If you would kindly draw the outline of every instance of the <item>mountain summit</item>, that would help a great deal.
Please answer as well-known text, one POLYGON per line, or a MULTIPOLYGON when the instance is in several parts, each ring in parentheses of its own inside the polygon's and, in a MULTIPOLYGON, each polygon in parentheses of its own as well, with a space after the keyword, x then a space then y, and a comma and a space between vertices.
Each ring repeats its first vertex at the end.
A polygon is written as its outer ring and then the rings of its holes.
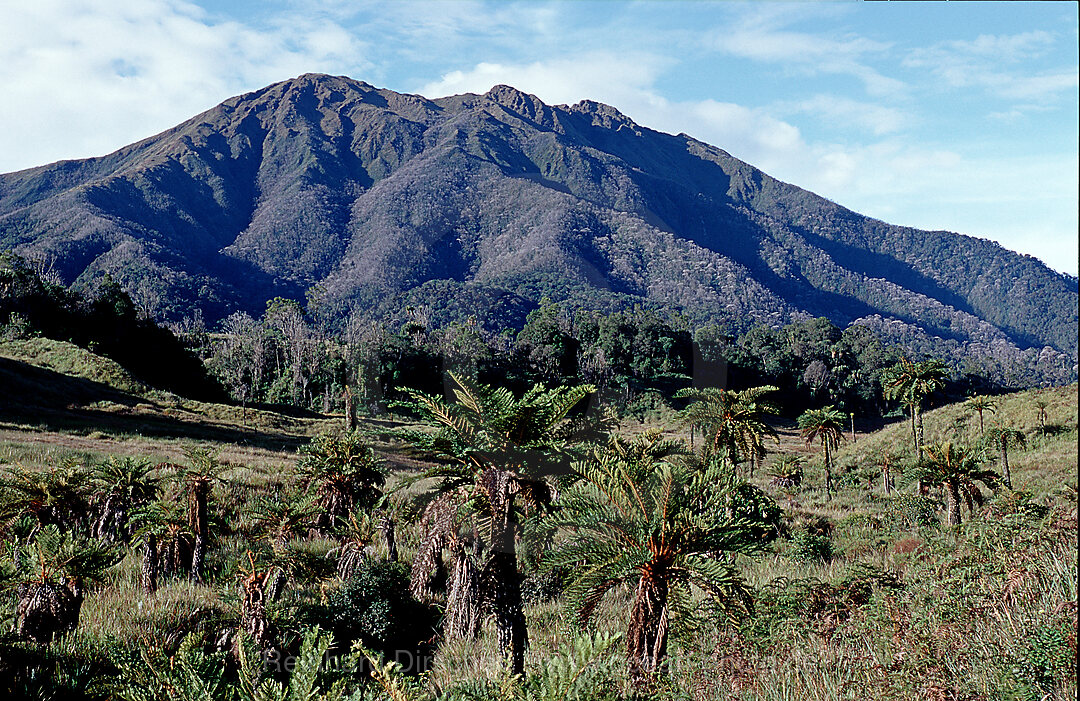
POLYGON ((989 352, 1048 347, 1076 359, 1077 280, 984 239, 892 226, 770 177, 713 145, 644 128, 610 106, 590 101, 554 107, 509 86, 433 100, 384 90, 350 78, 308 74, 227 101, 174 128, 101 158, 67 161, 0 176, 0 248, 51 261, 65 283, 86 284, 107 272, 160 318, 178 318, 199 309, 211 320, 240 307, 259 312, 274 295, 300 298, 313 289, 328 310, 389 309, 408 301, 516 300, 527 307, 544 295, 592 304, 642 303, 678 308, 692 320, 736 330, 821 315, 840 325, 864 323, 890 336, 989 352))

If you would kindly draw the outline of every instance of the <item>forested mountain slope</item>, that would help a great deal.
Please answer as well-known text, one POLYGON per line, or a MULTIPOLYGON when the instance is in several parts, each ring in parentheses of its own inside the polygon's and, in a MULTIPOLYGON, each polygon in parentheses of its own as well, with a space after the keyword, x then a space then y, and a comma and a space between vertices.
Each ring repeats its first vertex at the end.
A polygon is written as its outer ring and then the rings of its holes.
POLYGON ((259 313, 272 296, 309 297, 334 316, 356 309, 376 314, 411 304, 445 305, 456 297, 476 300, 463 308, 479 316, 505 314, 511 324, 544 295, 603 307, 637 302, 679 309, 694 323, 717 323, 734 331, 821 315, 842 326, 859 322, 924 351, 1016 357, 1021 353, 1076 370, 1077 280, 987 240, 889 225, 777 180, 709 144, 640 127, 612 107, 587 101, 571 106, 549 106, 510 87, 434 100, 392 92, 340 76, 304 75, 225 102, 173 129, 100 158, 63 162, 0 176, 0 246, 49 263, 64 283, 88 284, 107 272, 160 318, 177 319, 199 309, 212 321, 239 307, 259 313))

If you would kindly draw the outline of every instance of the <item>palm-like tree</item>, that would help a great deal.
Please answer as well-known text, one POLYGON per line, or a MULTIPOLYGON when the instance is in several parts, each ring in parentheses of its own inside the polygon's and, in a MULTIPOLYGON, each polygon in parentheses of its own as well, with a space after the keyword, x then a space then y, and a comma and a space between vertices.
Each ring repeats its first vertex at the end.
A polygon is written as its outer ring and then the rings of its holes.
POLYGON ((1047 401, 1042 399, 1038 399, 1034 401, 1037 411, 1037 419, 1039 423, 1040 431, 1045 431, 1045 427, 1048 416, 1047 409, 1049 405, 1047 401))
POLYGON ((941 486, 946 494, 948 525, 960 525, 962 521, 961 510, 961 503, 966 504, 970 513, 983 502, 983 497, 975 482, 980 482, 994 490, 997 485, 997 474, 991 471, 981 469, 978 457, 975 452, 965 447, 946 443, 924 446, 924 455, 915 468, 921 481, 931 486, 941 486))
POLYGON ((896 399, 909 408, 913 441, 916 457, 921 453, 923 431, 921 406, 927 397, 943 388, 950 371, 943 361, 936 359, 930 359, 915 363, 903 357, 898 364, 883 371, 881 378, 884 394, 887 399, 896 399))
POLYGON ((564 496, 552 520, 567 530, 568 536, 548 557, 544 566, 569 568, 574 574, 567 595, 582 624, 590 619, 606 594, 625 583, 635 588, 628 626, 626 653, 632 678, 640 688, 652 684, 662 669, 666 655, 669 629, 680 624, 693 606, 693 590, 703 591, 730 615, 751 610, 751 593, 726 555, 754 550, 760 544, 749 524, 730 516, 728 492, 734 485, 729 468, 714 460, 702 464, 673 455, 666 447, 658 450, 654 439, 647 436, 621 450, 611 450, 578 467, 582 477, 564 496))
POLYGON ((91 534, 106 544, 129 541, 135 529, 130 516, 137 509, 157 499, 159 478, 151 474, 153 468, 149 461, 130 458, 109 457, 92 468, 91 484, 95 489, 94 503, 97 507, 97 514, 91 529, 91 534))
POLYGON ((221 475, 229 468, 218 460, 216 450, 192 445, 184 450, 189 465, 182 466, 165 463, 157 467, 175 470, 175 478, 181 485, 186 495, 187 503, 188 526, 194 538, 189 576, 192 581, 198 583, 202 581, 202 569, 209 533, 209 501, 213 484, 221 479, 221 475))
POLYGON ((803 459, 795 455, 783 455, 776 459, 769 471, 771 484, 776 487, 785 488, 800 487, 803 476, 802 466, 803 459))
POLYGON ((303 483, 317 495, 322 508, 315 525, 320 531, 327 532, 346 525, 355 508, 371 509, 383 494, 381 488, 385 482, 386 471, 381 461, 359 432, 354 431, 340 434, 327 433, 314 438, 309 445, 300 449, 303 455, 297 469, 303 483))
POLYGON ((979 419, 980 435, 980 439, 984 437, 984 412, 995 413, 996 404, 992 399, 983 395, 976 395, 966 400, 965 405, 970 409, 978 413, 979 419))
POLYGON ((754 464, 764 456, 764 438, 778 439, 776 432, 766 421, 766 417, 777 413, 776 407, 764 399, 765 395, 775 392, 778 388, 774 386, 759 386, 740 391, 711 388, 679 390, 675 397, 692 399, 691 403, 680 413, 680 422, 694 430, 700 430, 705 437, 710 451, 721 456, 733 466, 743 461, 750 461, 752 474, 754 464))
POLYGON ((288 493, 262 497, 254 501, 249 507, 248 511, 257 529, 270 544, 275 554, 280 555, 290 539, 301 536, 307 533, 316 517, 323 512, 316 495, 309 489, 294 493, 288 493))
POLYGON ((192 563, 195 537, 189 526, 189 518, 184 506, 171 500, 159 499, 134 510, 131 515, 131 523, 134 530, 133 539, 141 542, 143 554, 139 583, 146 593, 156 592, 161 578, 190 574, 192 563))
POLYGON ((819 409, 808 410, 799 416, 797 420, 801 435, 809 447, 815 442, 820 442, 822 449, 826 483, 827 497, 831 499, 832 489, 832 453, 843 439, 845 414, 830 405, 819 409))
POLYGON ((23 569, 17 589, 18 601, 16 609, 17 633, 20 637, 39 643, 47 643, 57 636, 75 630, 79 620, 85 587, 88 582, 100 580, 105 570, 120 559, 119 553, 105 547, 95 540, 84 540, 51 524, 37 531, 33 540, 22 547, 25 552, 18 559, 23 569))
POLYGON ((89 510, 88 495, 91 473, 74 461, 65 461, 58 466, 40 470, 28 470, 19 466, 10 466, 0 478, 0 489, 2 493, 0 501, 0 523, 8 524, 25 516, 33 517, 37 528, 54 525, 64 530, 85 527, 89 510))
POLYGON ((421 591, 440 564, 443 547, 452 546, 467 557, 469 548, 483 551, 479 580, 484 597, 494 614, 500 648, 507 658, 512 673, 522 673, 527 639, 516 553, 516 537, 520 531, 522 506, 538 512, 550 502, 556 480, 569 475, 575 445, 594 437, 603 424, 590 417, 575 422, 567 418, 572 409, 595 390, 589 384, 548 389, 538 384, 519 397, 506 389, 471 383, 452 374, 454 403, 413 391, 414 407, 426 421, 439 429, 436 434, 410 433, 406 437, 447 464, 420 474, 419 478, 439 479, 421 521, 422 539, 413 567, 412 588, 421 591), (468 542, 458 536, 462 524, 471 525, 468 542))
POLYGON ((1016 429, 1008 427, 993 427, 986 437, 989 443, 997 448, 999 452, 1002 475, 1002 480, 1006 487, 1012 488, 1008 451, 1009 447, 1026 447, 1026 437, 1024 433, 1016 429))

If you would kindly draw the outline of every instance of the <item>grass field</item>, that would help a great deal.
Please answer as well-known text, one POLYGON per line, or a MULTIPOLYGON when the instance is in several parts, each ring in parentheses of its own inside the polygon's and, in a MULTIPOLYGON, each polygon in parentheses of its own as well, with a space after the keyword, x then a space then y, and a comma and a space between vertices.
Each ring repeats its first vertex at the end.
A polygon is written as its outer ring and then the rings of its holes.
MULTIPOLYGON (((764 468, 748 480, 770 494, 783 509, 783 535, 757 556, 737 556, 738 568, 755 592, 755 615, 725 626, 704 615, 673 641, 667 687, 655 692, 656 697, 702 699, 1071 699, 1076 697, 1077 505, 1077 386, 998 396, 985 428, 1002 425, 1023 430, 1028 443, 1010 454, 1015 489, 995 493, 958 529, 943 526, 940 496, 917 497, 903 470, 913 457, 909 425, 904 420, 848 439, 836 454, 836 494, 825 495, 818 447, 806 445, 792 424, 782 424, 764 468), (768 466, 780 454, 798 455, 806 460, 802 485, 781 489, 770 484, 768 466), (896 475, 896 491, 884 492, 880 472, 887 459, 896 475)), ((65 343, 29 341, 0 344, 0 463, 44 471, 71 459, 83 465, 112 455, 179 464, 192 444, 211 449, 227 468, 212 494, 215 533, 208 559, 206 583, 168 581, 151 597, 138 589, 139 553, 133 548, 86 597, 77 634, 52 647, 76 656, 104 656, 106 650, 151 648, 175 651, 186 632, 211 640, 240 618, 241 574, 255 556, 274 557, 248 508, 261 500, 283 500, 296 493, 298 449, 318 433, 340 428, 342 418, 196 402, 147 389, 105 360, 65 343)), ((336 542, 300 535, 289 542, 290 561, 299 562, 282 597, 270 604, 269 615, 284 635, 297 639, 312 610, 327 610, 344 585, 332 571, 336 542)), ((505 683, 493 623, 488 619, 478 640, 446 640, 435 651, 430 670, 415 690, 393 698, 428 698, 463 681, 505 683)), ((537 582, 526 608, 530 642, 526 666, 530 675, 548 675, 557 661, 571 659, 584 637, 558 596, 545 595, 539 575, 526 575, 537 582)), ((925 439, 976 445, 980 441, 978 416, 962 405, 949 405, 925 413, 925 439)), ((619 641, 596 657, 579 698, 616 698, 628 685, 619 641)), ((389 436, 401 422, 372 418, 361 423, 392 472, 390 484, 426 465, 389 436)), ((625 586, 603 601, 592 626, 605 633, 625 632, 631 590, 625 586)), ((406 497, 417 492, 416 486, 400 494, 398 546, 406 564, 416 551, 420 530, 406 497)), ((15 612, 10 595, 2 606, 4 630, 13 629, 15 612)), ((650 424, 683 438, 686 434, 655 418, 650 424)), ((643 425, 626 423, 620 430, 633 434, 643 425)), ((76 673, 65 667, 69 687, 76 673)))

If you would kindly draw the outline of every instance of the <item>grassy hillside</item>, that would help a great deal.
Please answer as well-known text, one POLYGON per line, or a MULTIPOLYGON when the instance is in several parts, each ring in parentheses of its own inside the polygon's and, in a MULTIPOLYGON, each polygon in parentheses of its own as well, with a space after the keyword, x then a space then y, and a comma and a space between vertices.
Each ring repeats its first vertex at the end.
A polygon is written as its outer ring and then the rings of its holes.
MULTIPOLYGON (((1010 425, 1026 433, 1027 445, 1011 453, 1015 488, 992 494, 959 529, 944 527, 940 495, 918 496, 902 474, 911 452, 908 426, 903 420, 844 444, 837 456, 837 494, 826 499, 817 452, 786 426, 774 451, 806 459, 802 486, 779 488, 760 472, 749 478, 782 507, 781 536, 760 555, 731 557, 754 592, 754 615, 718 624, 702 601, 691 629, 671 639, 671 672, 650 699, 1070 699, 1076 696, 1077 504, 1077 386, 995 397, 995 413, 985 415, 985 426, 1010 425), (897 492, 882 492, 880 459, 888 453, 897 474, 897 492)), ((102 698, 110 693, 106 682, 136 673, 140 655, 165 676, 193 659, 204 659, 193 675, 236 674, 226 641, 244 618, 243 585, 256 568, 282 567, 288 578, 279 597, 268 601, 267 615, 287 648, 296 651, 305 625, 318 624, 377 649, 399 632, 438 637, 424 620, 442 609, 407 609, 408 568, 422 539, 414 486, 393 496, 400 564, 385 561, 386 548, 374 530, 367 534, 368 555, 355 578, 343 581, 334 574, 341 544, 301 527, 283 544, 274 544, 265 515, 269 506, 296 504, 301 490, 296 449, 319 432, 340 425, 337 417, 301 416, 190 401, 158 392, 139 392, 101 359, 42 343, 4 347, 4 360, 17 366, 21 394, 39 412, 32 418, 2 417, 0 463, 47 472, 70 460, 83 466, 113 455, 183 463, 185 446, 201 445, 216 451, 225 470, 210 492, 213 528, 204 583, 166 578, 153 596, 139 590, 141 545, 122 546, 122 558, 86 596, 77 634, 40 650, 0 633, 0 677, 9 674, 12 693, 33 693, 36 684, 70 691, 72 698, 102 698), (64 406, 55 401, 75 380, 87 394, 64 406), (11 661, 40 672, 32 680, 11 661)), ((627 626, 632 587, 619 587, 601 603, 593 622, 598 638, 578 628, 568 613, 560 579, 526 569, 527 681, 535 689, 560 679, 582 699, 628 699, 622 633, 627 626)), ((428 675, 412 681, 388 671, 383 686, 368 684, 353 699, 420 700, 468 683, 476 699, 536 698, 504 679, 493 622, 487 619, 476 641, 447 640, 423 649, 432 655, 428 675)), ((926 412, 926 440, 978 443, 978 417, 959 403, 926 412)), ((391 467, 390 485, 416 470, 413 454, 387 437, 390 422, 363 425, 391 467)), ((6 595, 0 603, 4 632, 14 627, 14 599, 6 595)), ((361 680, 346 667, 324 670, 324 679, 361 680)), ((181 485, 168 485, 165 496, 185 504, 181 485)), ((230 698, 228 683, 206 698, 230 698)), ((157 698, 149 682, 144 695, 127 698, 157 698)))

